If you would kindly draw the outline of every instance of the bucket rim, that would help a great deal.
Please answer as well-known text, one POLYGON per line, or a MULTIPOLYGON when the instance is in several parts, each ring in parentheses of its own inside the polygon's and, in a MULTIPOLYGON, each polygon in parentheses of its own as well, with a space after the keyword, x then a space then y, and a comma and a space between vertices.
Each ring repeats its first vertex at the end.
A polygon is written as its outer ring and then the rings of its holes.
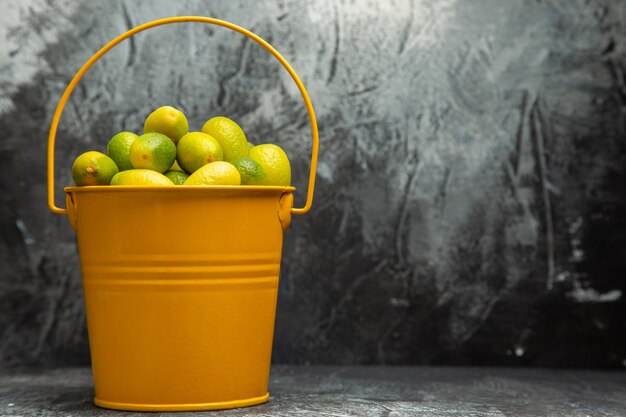
POLYGON ((120 192, 143 191, 168 192, 175 190, 182 192, 196 192, 200 190, 213 191, 248 191, 263 192, 261 191, 273 192, 280 191, 284 193, 292 193, 297 189, 292 186, 268 186, 246 185, 187 185, 183 186, 177 185, 156 186, 136 185, 100 185, 96 186, 70 186, 64 187, 64 192, 69 193, 94 192, 120 192))

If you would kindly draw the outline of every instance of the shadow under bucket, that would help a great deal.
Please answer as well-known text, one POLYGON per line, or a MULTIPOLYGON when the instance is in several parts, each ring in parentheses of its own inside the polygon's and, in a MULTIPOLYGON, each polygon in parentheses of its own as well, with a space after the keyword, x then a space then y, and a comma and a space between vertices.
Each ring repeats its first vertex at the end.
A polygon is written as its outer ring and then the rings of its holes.
POLYGON ((283 236, 283 231, 289 224, 294 187, 180 187, 72 187, 66 188, 69 218, 76 230, 83 280, 95 390, 95 403, 103 407, 127 410, 184 410, 217 409, 266 403, 283 236))
POLYGON ((263 39, 243 28, 221 20, 198 16, 181 16, 157 20, 138 26, 112 40, 91 57, 75 75, 62 95, 51 122, 48 140, 48 206, 53 213, 66 215, 76 232, 82 273, 95 391, 95 405, 122 410, 171 411, 223 409, 254 405, 268 401, 268 385, 283 236, 293 214, 306 214, 312 206, 318 150, 318 131, 314 111, 306 90, 296 73, 282 56, 263 39), (308 112, 312 134, 311 164, 305 206, 293 209, 293 187, 241 186, 101 186, 65 188, 66 208, 57 207, 55 201, 54 147, 61 114, 74 88, 89 68, 110 49, 134 34, 156 26, 189 22, 212 24, 228 28, 251 38, 274 56, 289 73, 300 91, 308 112))

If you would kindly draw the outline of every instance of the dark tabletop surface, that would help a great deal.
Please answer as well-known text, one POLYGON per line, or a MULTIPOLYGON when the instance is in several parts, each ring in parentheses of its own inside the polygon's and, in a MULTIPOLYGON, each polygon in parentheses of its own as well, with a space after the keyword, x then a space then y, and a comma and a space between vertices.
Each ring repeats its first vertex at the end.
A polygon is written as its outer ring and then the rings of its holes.
MULTIPOLYGON (((271 398, 267 404, 248 408, 205 413, 216 416, 498 416, 626 416, 626 373, 622 371, 584 371, 532 369, 480 368, 388 367, 315 367, 273 366, 270 385, 271 398)), ((92 404, 92 387, 91 374, 89 368, 68 368, 52 370, 3 371, 0 375, 0 416, 134 416, 142 413, 103 410, 92 404)), ((201 413, 151 413, 150 415, 188 416, 201 413)))

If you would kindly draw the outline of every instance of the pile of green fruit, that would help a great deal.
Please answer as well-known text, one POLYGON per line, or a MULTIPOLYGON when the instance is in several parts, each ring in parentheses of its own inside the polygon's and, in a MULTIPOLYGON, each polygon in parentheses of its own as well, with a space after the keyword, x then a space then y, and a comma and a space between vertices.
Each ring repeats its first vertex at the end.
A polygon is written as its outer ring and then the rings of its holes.
POLYGON ((72 167, 72 177, 77 186, 96 185, 149 185, 153 186, 182 185, 246 185, 289 186, 291 181, 291 170, 288 157, 279 146, 272 144, 253 145, 249 143, 241 127, 231 119, 219 116, 207 120, 200 131, 189 132, 187 119, 181 111, 171 106, 163 106, 152 112, 145 121, 141 137, 131 132, 121 132, 113 136, 107 146, 107 154, 91 150, 77 157, 72 167))

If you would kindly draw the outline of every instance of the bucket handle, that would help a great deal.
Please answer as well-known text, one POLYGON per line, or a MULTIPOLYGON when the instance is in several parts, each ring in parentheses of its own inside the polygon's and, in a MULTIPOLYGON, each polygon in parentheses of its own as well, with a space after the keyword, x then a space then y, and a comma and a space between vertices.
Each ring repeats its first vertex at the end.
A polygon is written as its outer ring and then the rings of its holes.
POLYGON ((319 142, 317 123, 312 104, 305 88, 295 71, 281 54, 267 42, 255 34, 246 29, 226 21, 202 16, 179 16, 155 20, 136 27, 120 35, 104 46, 89 59, 74 76, 64 92, 57 106, 51 122, 48 139, 48 153, 47 157, 48 167, 48 207, 55 214, 68 214, 67 208, 57 207, 55 203, 54 174, 54 149, 57 130, 62 112, 72 92, 80 80, 92 65, 107 52, 122 41, 138 33, 150 28, 168 24, 184 22, 197 22, 218 25, 240 33, 250 38, 259 44, 276 58, 289 73, 296 84, 304 100, 309 116, 312 133, 312 151, 306 202, 302 208, 291 208, 291 214, 305 214, 311 209, 314 191, 319 142))

